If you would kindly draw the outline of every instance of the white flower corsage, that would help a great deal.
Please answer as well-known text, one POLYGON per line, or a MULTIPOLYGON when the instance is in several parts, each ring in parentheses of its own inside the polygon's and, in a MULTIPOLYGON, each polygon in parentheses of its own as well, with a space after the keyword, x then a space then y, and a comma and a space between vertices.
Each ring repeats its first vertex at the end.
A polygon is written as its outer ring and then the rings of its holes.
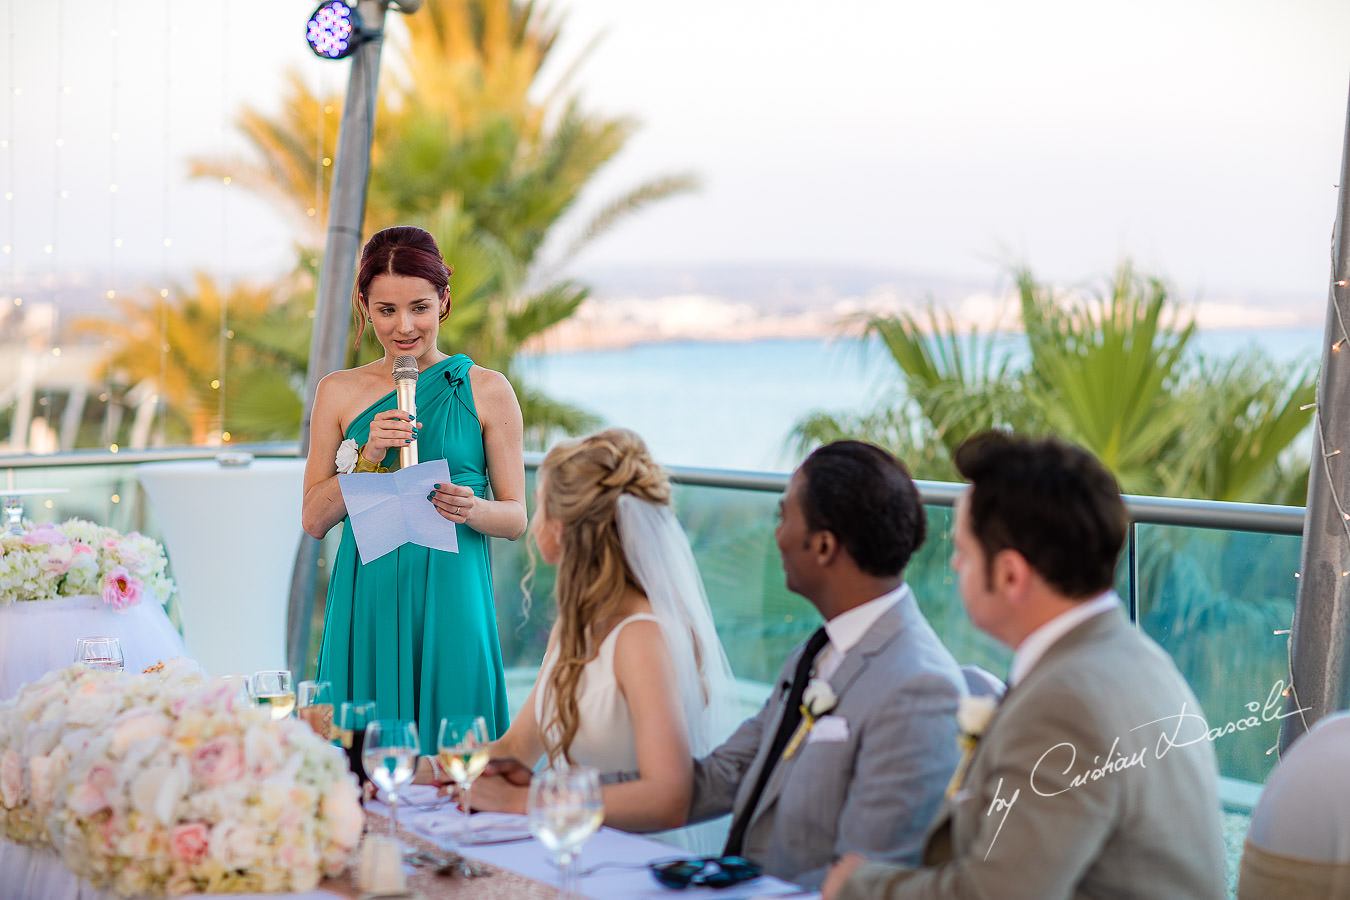
POLYGON ((837 704, 837 698, 828 682, 819 678, 810 680, 803 694, 803 701, 800 707, 802 720, 783 752, 782 759, 787 759, 791 757, 801 742, 813 727, 818 719, 833 710, 837 704))
POLYGON ((339 474, 349 474, 354 472, 356 468, 359 449, 357 442, 353 439, 344 439, 337 449, 335 460, 336 469, 339 474))
POLYGON ((956 716, 959 733, 957 739, 957 745, 961 752, 961 758, 946 791, 949 798, 959 787, 963 780, 978 742, 986 730, 997 708, 997 699, 987 696, 962 696, 959 701, 956 716))

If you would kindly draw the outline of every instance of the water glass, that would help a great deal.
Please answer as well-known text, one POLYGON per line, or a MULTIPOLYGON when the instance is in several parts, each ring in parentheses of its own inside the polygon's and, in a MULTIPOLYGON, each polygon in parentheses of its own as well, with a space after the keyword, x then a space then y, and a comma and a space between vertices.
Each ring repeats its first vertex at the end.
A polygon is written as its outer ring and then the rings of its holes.
POLYGON ((96 670, 121 672, 124 668, 123 652, 118 638, 104 636, 78 637, 75 648, 74 661, 96 670))
POLYGON ((535 775, 530 784, 527 807, 530 830, 553 855, 560 871, 559 898, 573 897, 576 888, 575 861, 582 846, 599 827, 603 819, 603 804, 598 772, 584 765, 566 768, 549 769, 535 775))
POLYGON ((297 690, 297 704, 298 716, 309 725, 314 732, 324 740, 332 740, 334 728, 334 707, 332 699, 332 685, 326 681, 305 680, 299 683, 297 690))
POLYGON ((272 721, 278 721, 289 717, 296 705, 296 696, 290 671, 286 670, 265 670, 253 673, 251 694, 256 705, 270 709, 272 721))
MULTIPOLYGON (((466 813, 472 812, 470 801, 470 788, 489 760, 488 737, 485 717, 466 715, 443 718, 440 723, 437 743, 438 761, 463 794, 463 805, 466 813)), ((466 826, 460 841, 468 841, 472 826, 466 826)))
POLYGON ((397 841, 397 819, 398 791, 413 780, 420 745, 415 721, 399 719, 381 719, 370 723, 365 731, 362 759, 367 776, 384 791, 391 812, 390 837, 397 841))

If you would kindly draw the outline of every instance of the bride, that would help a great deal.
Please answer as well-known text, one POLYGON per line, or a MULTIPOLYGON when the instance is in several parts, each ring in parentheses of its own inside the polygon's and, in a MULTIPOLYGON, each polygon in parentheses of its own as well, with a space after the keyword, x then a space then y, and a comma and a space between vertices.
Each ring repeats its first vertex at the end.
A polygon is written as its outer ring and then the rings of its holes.
MULTIPOLYGON (((690 804, 692 758, 706 754, 733 730, 731 669, 717 635, 689 542, 670 508, 670 483, 637 434, 623 429, 611 429, 551 448, 540 467, 531 532, 540 559, 556 567, 557 618, 534 688, 505 734, 491 746, 492 757, 512 757, 534 768, 545 756, 551 765, 585 764, 602 774, 605 823, 629 831, 659 831, 683 823, 690 804)), ((527 789, 500 777, 483 776, 471 792, 475 809, 525 813, 527 789)), ((671 837, 693 850, 706 841, 686 834, 671 837)))

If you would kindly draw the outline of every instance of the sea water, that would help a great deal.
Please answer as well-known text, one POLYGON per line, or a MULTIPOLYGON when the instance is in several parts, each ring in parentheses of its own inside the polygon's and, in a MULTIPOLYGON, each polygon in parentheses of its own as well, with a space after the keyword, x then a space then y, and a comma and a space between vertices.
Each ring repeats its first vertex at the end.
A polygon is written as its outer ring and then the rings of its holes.
MULTIPOLYGON (((547 353, 524 360, 524 379, 554 398, 571 403, 599 416, 605 424, 631 428, 646 440, 658 460, 667 465, 775 472, 789 471, 800 457, 790 444, 794 426, 812 412, 859 412, 872 408, 882 399, 894 395, 896 366, 879 342, 848 339, 796 338, 732 342, 669 342, 614 349, 547 353)), ((1226 357, 1255 346, 1275 362, 1321 359, 1323 337, 1319 328, 1259 330, 1217 330, 1197 333, 1191 349, 1208 357, 1226 357)), ((1006 347, 1015 354, 1019 338, 1009 335, 1006 347)))

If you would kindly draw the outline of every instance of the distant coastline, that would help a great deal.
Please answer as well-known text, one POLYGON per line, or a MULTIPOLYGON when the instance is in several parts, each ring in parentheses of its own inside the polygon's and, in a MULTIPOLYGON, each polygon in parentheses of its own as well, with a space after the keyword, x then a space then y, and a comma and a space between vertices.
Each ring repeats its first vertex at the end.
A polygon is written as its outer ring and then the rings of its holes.
MULTIPOLYGON (((574 315, 524 348, 529 352, 546 353, 614 349, 679 341, 718 342, 744 342, 773 339, 842 337, 861 333, 863 320, 870 315, 908 312, 922 324, 928 322, 928 302, 904 301, 893 295, 840 299, 813 305, 777 309, 707 294, 694 293, 656 297, 626 296, 591 297, 574 315)), ((1190 304, 1178 303, 1174 311, 1181 321, 1194 320, 1200 332, 1265 329, 1276 330, 1322 327, 1325 310, 1310 304, 1257 305, 1239 302, 1202 301, 1190 304)), ((1019 332, 1016 297, 974 292, 932 304, 963 330, 1019 332)))

